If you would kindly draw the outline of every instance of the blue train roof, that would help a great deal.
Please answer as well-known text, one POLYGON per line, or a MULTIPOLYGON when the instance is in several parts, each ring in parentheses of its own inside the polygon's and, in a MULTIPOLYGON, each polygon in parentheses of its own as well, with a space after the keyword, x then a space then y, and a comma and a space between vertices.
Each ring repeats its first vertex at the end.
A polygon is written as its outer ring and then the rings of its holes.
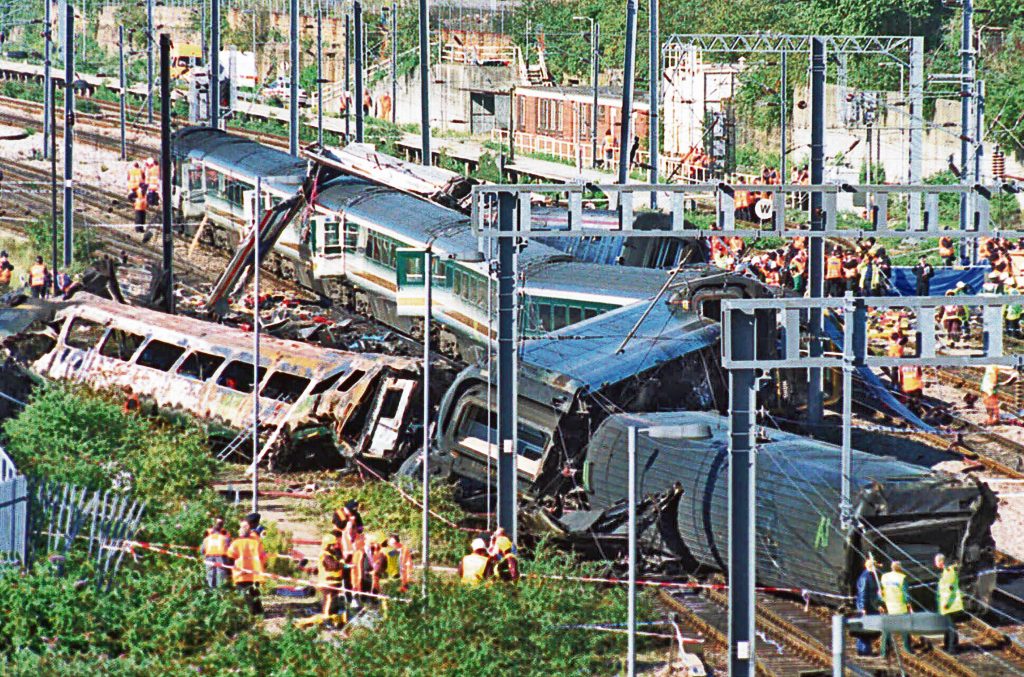
POLYGON ((622 353, 616 352, 623 339, 637 323, 650 305, 649 301, 642 301, 617 309, 526 342, 522 355, 523 367, 549 372, 550 378, 544 379, 561 388, 581 389, 586 393, 640 374, 657 366, 715 344, 720 336, 720 325, 658 300, 622 353))
POLYGON ((307 162, 280 150, 217 129, 202 127, 188 127, 175 132, 172 147, 175 157, 192 159, 212 163, 238 176, 246 177, 254 183, 257 176, 261 177, 266 187, 292 193, 296 192, 307 173, 307 162))
POLYGON ((630 298, 639 300, 653 298, 668 278, 668 271, 644 268, 590 263, 578 261, 554 261, 523 267, 526 285, 534 289, 542 289, 552 292, 579 295, 592 295, 598 297, 630 298))

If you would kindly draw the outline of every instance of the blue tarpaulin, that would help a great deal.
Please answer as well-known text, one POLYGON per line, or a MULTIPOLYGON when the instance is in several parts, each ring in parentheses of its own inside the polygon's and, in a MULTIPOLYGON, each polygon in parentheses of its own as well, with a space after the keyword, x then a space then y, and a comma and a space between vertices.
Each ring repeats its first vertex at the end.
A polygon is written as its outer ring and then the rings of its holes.
MULTIPOLYGON (((985 276, 991 270, 986 266, 976 266, 967 268, 935 267, 935 272, 930 285, 930 295, 935 296, 944 294, 947 290, 955 288, 958 282, 963 282, 967 285, 968 293, 976 293, 980 292, 985 276)), ((895 295, 902 296, 914 296, 916 291, 916 278, 911 267, 892 267, 891 272, 891 282, 895 290, 895 295)))

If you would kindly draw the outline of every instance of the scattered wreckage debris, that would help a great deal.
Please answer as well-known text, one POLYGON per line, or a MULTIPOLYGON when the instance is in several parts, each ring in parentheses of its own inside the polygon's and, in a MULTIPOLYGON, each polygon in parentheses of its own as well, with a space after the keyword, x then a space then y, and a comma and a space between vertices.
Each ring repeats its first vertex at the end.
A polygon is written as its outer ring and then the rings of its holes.
MULTIPOLYGON (((143 408, 168 417, 190 415, 204 423, 212 436, 226 443, 222 455, 236 454, 251 460, 250 444, 254 383, 251 335, 241 329, 129 306, 80 292, 70 301, 54 304, 48 349, 33 357, 32 370, 54 380, 81 382, 97 390, 120 392, 139 399, 143 408)), ((420 365, 416 360, 394 356, 339 351, 269 336, 261 342, 259 376, 261 449, 259 459, 273 466, 302 467, 337 466, 344 456, 356 456, 388 466, 403 460, 417 442, 420 365)), ((33 338, 32 332, 11 335, 6 342, 16 345, 33 338)))

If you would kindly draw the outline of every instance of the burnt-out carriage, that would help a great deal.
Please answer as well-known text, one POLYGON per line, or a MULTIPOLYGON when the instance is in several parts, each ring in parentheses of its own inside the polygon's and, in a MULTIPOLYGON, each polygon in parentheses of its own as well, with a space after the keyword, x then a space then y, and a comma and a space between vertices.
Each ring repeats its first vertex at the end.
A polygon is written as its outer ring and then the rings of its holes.
POLYGON ((286 465, 337 464, 341 456, 359 456, 391 464, 408 454, 413 439, 408 432, 418 415, 420 368, 416 360, 375 354, 346 352, 270 337, 261 337, 259 371, 254 370, 252 335, 236 328, 119 304, 88 295, 80 295, 59 307, 54 318, 59 333, 54 347, 35 361, 32 368, 46 378, 83 383, 94 389, 130 393, 165 416, 188 415, 205 424, 213 436, 229 441, 248 430, 251 434, 254 388, 259 387, 260 429, 265 460, 286 465))

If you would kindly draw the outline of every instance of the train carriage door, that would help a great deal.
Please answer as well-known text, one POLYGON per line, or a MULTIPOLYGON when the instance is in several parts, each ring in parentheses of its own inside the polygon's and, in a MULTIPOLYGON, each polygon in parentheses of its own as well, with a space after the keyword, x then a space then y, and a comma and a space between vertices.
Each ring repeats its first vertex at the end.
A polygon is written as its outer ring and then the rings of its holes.
POLYGON ((396 248, 396 293, 397 315, 404 316, 423 317, 425 302, 424 249, 400 248, 396 248))
POLYGON ((368 456, 378 458, 390 458, 397 452, 402 439, 402 432, 407 426, 406 418, 409 412, 416 384, 415 380, 387 377, 374 402, 371 418, 372 424, 368 438, 368 444, 364 453, 368 456))

